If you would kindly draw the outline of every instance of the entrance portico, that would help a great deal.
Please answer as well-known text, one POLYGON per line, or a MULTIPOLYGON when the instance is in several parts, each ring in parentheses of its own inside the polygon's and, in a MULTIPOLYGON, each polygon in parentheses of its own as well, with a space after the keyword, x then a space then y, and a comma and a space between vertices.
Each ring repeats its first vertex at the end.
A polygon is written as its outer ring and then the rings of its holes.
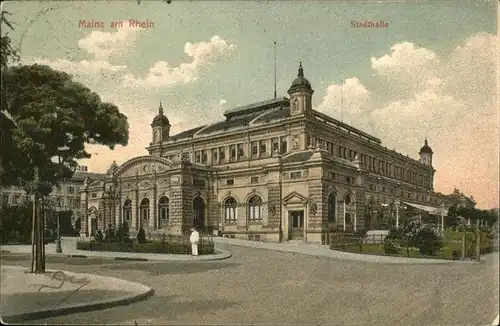
POLYGON ((284 239, 289 240, 302 240, 307 241, 307 212, 308 208, 307 203, 308 201, 306 197, 294 191, 288 195, 283 199, 283 215, 284 219, 283 223, 284 229, 284 239))

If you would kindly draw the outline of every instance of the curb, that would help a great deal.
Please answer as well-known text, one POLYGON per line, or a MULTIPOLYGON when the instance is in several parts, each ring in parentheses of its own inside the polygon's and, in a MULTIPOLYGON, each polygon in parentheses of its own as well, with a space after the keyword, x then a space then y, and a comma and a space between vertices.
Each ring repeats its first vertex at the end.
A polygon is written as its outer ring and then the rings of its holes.
MULTIPOLYGON (((233 256, 229 251, 220 249, 216 249, 217 254, 207 255, 203 255, 197 256, 200 258, 194 258, 190 255, 169 255, 176 258, 172 259, 154 259, 138 257, 125 257, 93 255, 73 254, 69 254, 65 255, 66 256, 69 258, 84 258, 88 259, 95 258, 112 260, 125 261, 144 261, 165 262, 182 261, 187 262, 210 261, 215 261, 227 259, 233 256)), ((64 254, 47 253, 46 256, 59 257, 63 256, 64 254)), ((20 253, 6 251, 7 253, 28 255, 29 253, 18 252, 20 253)), ((6 253, 3 250, 2 253, 6 253)))
POLYGON ((355 253, 345 251, 328 249, 327 254, 324 252, 307 252, 298 250, 298 247, 282 248, 273 248, 262 246, 260 246, 261 242, 257 242, 247 241, 250 243, 233 243, 229 241, 219 241, 219 245, 224 244, 233 246, 250 248, 255 249, 269 250, 292 253, 311 256, 328 258, 336 260, 353 261, 364 262, 368 263, 389 264, 435 265, 444 264, 479 264, 484 262, 482 257, 480 262, 464 260, 446 260, 440 259, 418 258, 396 257, 381 255, 374 255, 355 253), (340 253, 340 255, 333 255, 334 252, 340 253))
POLYGON ((79 312, 85 312, 93 310, 98 310, 116 306, 122 306, 146 299, 155 293, 154 289, 150 287, 149 291, 132 296, 125 296, 119 299, 108 299, 89 304, 82 304, 60 308, 61 309, 47 309, 28 313, 11 315, 2 317, 3 321, 7 323, 17 323, 23 321, 35 320, 40 319, 57 316, 66 315, 79 312))
MULTIPOLYGON (((64 306, 60 308, 51 308, 25 313, 2 316, 2 321, 8 323, 17 323, 23 321, 37 320, 40 319, 57 316, 66 315, 79 312, 85 312, 93 310, 99 310, 116 306, 122 306, 146 299, 155 294, 154 289, 135 282, 128 281, 119 279, 119 280, 137 284, 149 289, 144 292, 132 295, 126 295, 115 298, 110 298, 87 303, 82 303, 68 306, 64 306)), ((114 277, 105 277, 109 279, 114 277)), ((98 275, 96 275, 102 277, 104 276, 98 275)))

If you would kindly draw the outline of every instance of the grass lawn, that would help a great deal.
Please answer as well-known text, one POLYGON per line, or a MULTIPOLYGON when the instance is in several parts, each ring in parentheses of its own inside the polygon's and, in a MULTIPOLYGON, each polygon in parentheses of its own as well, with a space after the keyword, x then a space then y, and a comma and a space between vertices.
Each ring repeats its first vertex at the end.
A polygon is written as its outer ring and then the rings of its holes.
POLYGON ((450 260, 453 258, 452 254, 453 250, 457 250, 460 254, 461 247, 461 243, 448 243, 437 253, 433 256, 421 255, 417 248, 410 248, 408 257, 407 253, 406 248, 401 248, 400 254, 387 254, 384 252, 384 248, 382 244, 363 244, 361 252, 359 246, 355 245, 350 245, 345 247, 344 249, 340 248, 335 248, 334 250, 365 254, 374 255, 392 256, 399 257, 419 258, 440 259, 445 259, 450 260))

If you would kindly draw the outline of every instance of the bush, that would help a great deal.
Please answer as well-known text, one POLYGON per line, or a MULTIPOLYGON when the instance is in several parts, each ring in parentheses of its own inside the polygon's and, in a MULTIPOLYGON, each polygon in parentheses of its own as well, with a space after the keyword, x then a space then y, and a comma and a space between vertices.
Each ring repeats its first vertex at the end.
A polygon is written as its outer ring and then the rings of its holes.
POLYGON ((384 252, 387 254, 399 254, 400 252, 399 250, 393 241, 394 240, 388 239, 386 238, 384 241, 384 252))
POLYGON ((137 239, 139 243, 146 243, 147 239, 146 241, 146 235, 145 231, 141 226, 140 228, 137 235, 137 239))
POLYGON ((100 243, 104 242, 104 235, 103 233, 99 228, 96 232, 95 237, 94 235, 95 241, 100 243))
POLYGON ((458 260, 460 259, 460 255, 458 251, 457 250, 453 250, 452 253, 452 259, 454 260, 458 260))
POLYGON ((368 230, 369 229, 362 229, 360 230, 355 231, 354 230, 353 235, 360 238, 366 238, 366 237, 368 230))
POLYGON ((401 228, 395 228, 391 229, 385 239, 390 240, 402 240, 403 238, 403 229, 401 228))
MULTIPOLYGON (((126 243, 87 241, 79 241, 77 244, 77 250, 99 251, 126 252, 149 253, 174 254, 191 254, 191 245, 188 241, 176 242, 178 241, 162 242, 156 241, 141 243, 126 242, 126 243)), ((209 254, 214 254, 215 252, 214 244, 212 241, 202 240, 198 247, 200 255, 209 254)))
POLYGON ((426 255, 433 255, 440 250, 443 246, 443 242, 440 235, 438 235, 434 229, 430 226, 426 226, 420 230, 415 238, 415 244, 421 254, 426 255))
POLYGON ((115 239, 114 241, 122 243, 131 241, 130 237, 128 224, 127 222, 123 222, 123 224, 119 225, 115 233, 115 239))
POLYGON ((115 235, 115 231, 111 224, 109 224, 107 230, 106 229, 105 241, 110 242, 112 242, 116 240, 115 235))

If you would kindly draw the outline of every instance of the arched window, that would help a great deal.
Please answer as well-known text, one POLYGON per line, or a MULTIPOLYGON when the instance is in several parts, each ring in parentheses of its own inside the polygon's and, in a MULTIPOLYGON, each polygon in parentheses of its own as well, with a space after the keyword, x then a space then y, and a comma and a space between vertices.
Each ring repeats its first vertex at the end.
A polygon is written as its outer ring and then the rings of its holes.
POLYGON ((344 203, 347 205, 351 205, 353 202, 351 194, 346 194, 345 198, 344 199, 344 203))
POLYGON ((257 222, 262 220, 262 201, 260 197, 255 195, 249 199, 248 204, 248 213, 249 221, 252 222, 257 222))
POLYGON ((129 199, 128 199, 124 202, 123 209, 123 220, 125 223, 126 221, 129 225, 132 218, 132 201, 129 199))
POLYGON ((140 206, 140 216, 142 220, 148 220, 150 211, 149 208, 149 203, 150 203, 148 198, 145 198, 141 201, 140 206))
POLYGON ((169 218, 169 198, 165 196, 162 196, 159 201, 158 206, 158 213, 161 220, 168 220, 169 218))
POLYGON ((335 222, 336 220, 336 205, 337 197, 335 193, 331 193, 328 198, 328 221, 331 222, 335 222))
POLYGON ((237 203, 235 199, 232 197, 228 197, 224 202, 224 216, 225 222, 236 222, 237 217, 236 214, 237 203))

